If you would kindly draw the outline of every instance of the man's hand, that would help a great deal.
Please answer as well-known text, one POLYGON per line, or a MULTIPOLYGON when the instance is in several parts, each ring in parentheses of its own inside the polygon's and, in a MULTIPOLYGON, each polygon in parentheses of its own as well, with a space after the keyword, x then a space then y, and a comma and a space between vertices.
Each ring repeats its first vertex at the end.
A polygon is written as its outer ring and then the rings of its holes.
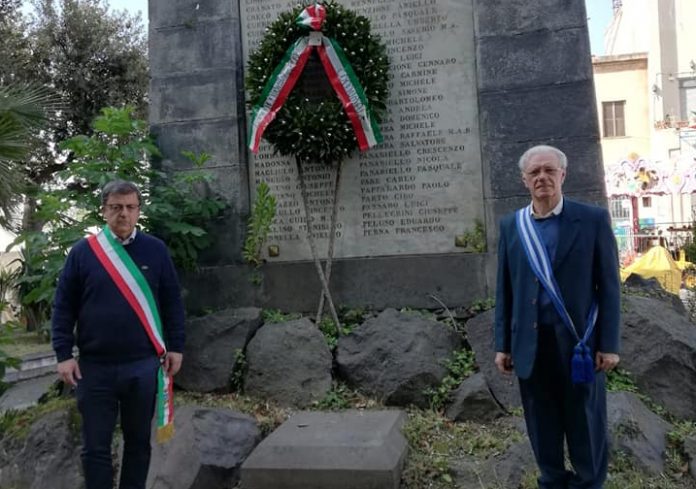
POLYGON ((511 354, 507 353, 500 352, 496 352, 495 360, 495 364, 500 372, 506 375, 510 375, 513 370, 513 365, 512 358, 511 354))
POLYGON ((173 376, 177 374, 181 367, 183 357, 182 353, 174 352, 168 352, 165 357, 163 367, 166 374, 173 376))
POLYGON ((598 351, 596 354, 596 370, 608 372, 615 368, 618 363, 619 363, 620 359, 619 355, 614 353, 604 353, 598 351))
POLYGON ((66 383, 74 387, 77 386, 77 381, 82 379, 82 378, 79 366, 77 361, 73 358, 57 363, 57 372, 61 380, 66 383))

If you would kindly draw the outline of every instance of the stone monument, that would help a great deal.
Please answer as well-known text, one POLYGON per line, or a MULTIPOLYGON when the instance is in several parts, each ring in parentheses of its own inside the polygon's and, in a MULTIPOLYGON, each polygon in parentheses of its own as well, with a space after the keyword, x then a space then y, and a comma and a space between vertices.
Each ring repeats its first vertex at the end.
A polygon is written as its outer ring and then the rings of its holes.
MULTIPOLYGON (((436 299, 454 307, 493 295, 497 223, 503 214, 528 202, 516 164, 519 155, 533 144, 550 143, 564 150, 571 160, 565 191, 578 199, 604 203, 605 197, 584 2, 563 0, 343 0, 339 3, 370 19, 373 31, 385 42, 391 65, 388 113, 381 126, 385 142, 344 162, 331 286, 336 302, 343 305, 438 307, 436 299)), ((163 168, 174 171, 188 171, 180 150, 205 151, 213 156, 207 165, 217 178, 212 190, 222 193, 231 205, 225 220, 216 230, 218 239, 198 272, 185 277, 189 306, 195 309, 251 304, 288 310, 314 310, 321 289, 312 265, 294 161, 274 154, 271 146, 264 142, 255 156, 245 148, 246 110, 243 80, 246 61, 263 36, 266 27, 297 3, 277 0, 210 1, 150 0, 151 124, 164 155, 163 168), (250 282, 251 268, 241 261, 241 248, 256 184, 265 181, 278 201, 277 215, 264 250, 261 285, 250 282)), ((308 173, 310 207, 320 255, 326 256, 332 198, 330 173, 319 164, 308 173)))

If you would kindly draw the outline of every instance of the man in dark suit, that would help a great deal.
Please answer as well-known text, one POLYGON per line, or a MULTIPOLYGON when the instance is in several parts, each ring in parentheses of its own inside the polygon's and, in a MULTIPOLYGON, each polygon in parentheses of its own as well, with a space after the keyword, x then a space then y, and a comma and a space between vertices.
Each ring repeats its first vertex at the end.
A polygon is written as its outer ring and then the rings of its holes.
POLYGON ((539 487, 543 489, 601 489, 606 477, 608 453, 606 411, 605 372, 614 368, 619 361, 620 286, 617 247, 606 209, 577 202, 563 197, 562 186, 566 175, 567 159, 564 153, 552 146, 536 146, 525 152, 519 160, 522 179, 532 198, 531 205, 502 219, 500 224, 495 325, 495 364, 502 373, 509 375, 513 372, 519 377, 520 389, 529 438, 540 470, 539 487), (531 215, 527 220, 540 245, 540 256, 544 254, 555 282, 548 291, 544 278, 530 265, 529 240, 520 218, 531 215), (593 366, 596 371, 592 380, 577 380, 575 363, 584 351, 591 377, 593 366), (574 472, 567 471, 564 466, 564 439, 567 443, 574 472), (565 316, 559 302, 565 306, 565 316))

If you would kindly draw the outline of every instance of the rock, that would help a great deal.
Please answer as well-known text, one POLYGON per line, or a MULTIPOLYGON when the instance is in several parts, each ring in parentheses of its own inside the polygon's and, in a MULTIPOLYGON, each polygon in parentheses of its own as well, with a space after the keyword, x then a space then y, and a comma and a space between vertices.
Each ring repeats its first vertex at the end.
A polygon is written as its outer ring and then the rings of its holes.
POLYGON ((664 455, 666 448, 666 434, 671 429, 671 425, 648 409, 635 394, 624 392, 609 393, 607 398, 608 410, 607 414, 612 452, 620 451, 630 457, 637 467, 646 472, 657 475, 664 471, 664 455))
POLYGON ((314 401, 322 399, 331 387, 332 355, 321 332, 308 319, 304 318, 283 323, 263 325, 248 345, 246 357, 248 368, 245 378, 245 392, 257 397, 274 401, 285 406, 306 407, 314 401))
POLYGON ((532 450, 528 441, 522 441, 512 445, 501 455, 487 459, 481 462, 475 460, 471 457, 459 460, 451 464, 455 486, 463 488, 486 487, 516 488, 520 486, 526 474, 536 472, 536 464, 532 450))
POLYGON ((506 414, 494 398, 489 390, 484 377, 482 373, 477 373, 462 382, 452 395, 452 401, 446 411, 446 416, 455 421, 466 421, 489 422, 506 414))
POLYGON ((261 310, 256 308, 243 308, 222 310, 206 316, 188 320, 186 324, 187 344, 182 368, 175 378, 176 384, 186 390, 199 392, 226 391, 230 390, 230 380, 234 370, 237 351, 244 351, 248 343, 262 323, 261 310))
POLYGON ((25 380, 16 383, 10 386, 0 397, 0 415, 9 410, 25 409, 35 405, 53 388, 59 383, 56 373, 51 374, 25 380))
POLYGON ((195 406, 183 406, 176 409, 174 421, 176 433, 172 440, 164 444, 153 443, 152 457, 146 487, 150 489, 227 489, 234 486, 239 480, 241 464, 261 440, 261 434, 254 419, 246 415, 223 409, 204 408, 195 406))
POLYGON ((687 456, 689 460, 689 471, 692 478, 696 479, 696 436, 685 439, 684 445, 684 449, 687 456))
POLYGON ((652 298, 626 295, 624 299, 623 325, 621 335, 622 341, 620 366, 630 372, 641 392, 662 405, 674 416, 684 419, 692 419, 696 410, 696 327, 687 317, 677 312, 672 308, 664 307, 664 303, 652 298))
POLYGON ((664 289, 656 278, 645 278, 632 272, 623 283, 623 289, 626 295, 634 295, 654 298, 670 305, 679 313, 686 315, 687 311, 681 299, 676 295, 669 292, 664 289))
POLYGON ((494 310, 489 310, 478 315, 466 322, 467 340, 476 355, 477 365, 482 373, 493 396, 505 409, 509 410, 521 407, 518 381, 516 375, 505 376, 498 371, 494 363, 495 354, 493 333, 494 329, 494 310))
POLYGON ((73 425, 75 413, 69 408, 61 408, 43 415, 29 427, 26 436, 9 436, 0 440, 0 488, 57 489, 80 489, 85 487, 81 472, 79 441, 79 428, 73 425))
POLYGON ((348 335, 341 337, 338 342, 336 360, 340 376, 363 392, 377 397, 389 405, 426 407, 430 404, 424 390, 438 386, 447 373, 445 365, 455 351, 461 348, 462 342, 458 334, 442 323, 411 314, 401 313, 389 308, 375 318, 369 319, 348 335))

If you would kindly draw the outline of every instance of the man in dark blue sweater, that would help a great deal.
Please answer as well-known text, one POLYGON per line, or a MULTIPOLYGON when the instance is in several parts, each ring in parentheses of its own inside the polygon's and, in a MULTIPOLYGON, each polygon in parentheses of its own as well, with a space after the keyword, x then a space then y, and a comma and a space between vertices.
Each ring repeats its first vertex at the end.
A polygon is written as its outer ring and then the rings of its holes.
POLYGON ((184 313, 177 274, 164 242, 135 229, 140 214, 141 196, 137 186, 130 182, 112 181, 105 186, 102 193, 102 211, 107 224, 102 233, 111 233, 109 237, 132 268, 137 268, 147 282, 139 290, 136 284, 119 283, 119 275, 114 273, 121 261, 116 257, 115 267, 108 261, 94 238, 81 240, 70 251, 59 280, 52 315, 52 341, 58 363, 58 374, 63 381, 76 387, 76 396, 83 423, 83 444, 82 459, 87 489, 112 489, 113 474, 111 452, 112 437, 119 411, 124 441, 124 450, 119 489, 144 489, 149 466, 151 426, 155 404, 158 371, 161 365, 165 374, 173 377, 181 367, 184 342, 184 313), (156 310, 149 315, 159 315, 162 340, 167 350, 157 347, 153 337, 159 334, 147 329, 142 318, 147 316, 133 298, 151 292, 156 310), (72 351, 75 344, 79 350, 79 363, 73 358, 72 351))

